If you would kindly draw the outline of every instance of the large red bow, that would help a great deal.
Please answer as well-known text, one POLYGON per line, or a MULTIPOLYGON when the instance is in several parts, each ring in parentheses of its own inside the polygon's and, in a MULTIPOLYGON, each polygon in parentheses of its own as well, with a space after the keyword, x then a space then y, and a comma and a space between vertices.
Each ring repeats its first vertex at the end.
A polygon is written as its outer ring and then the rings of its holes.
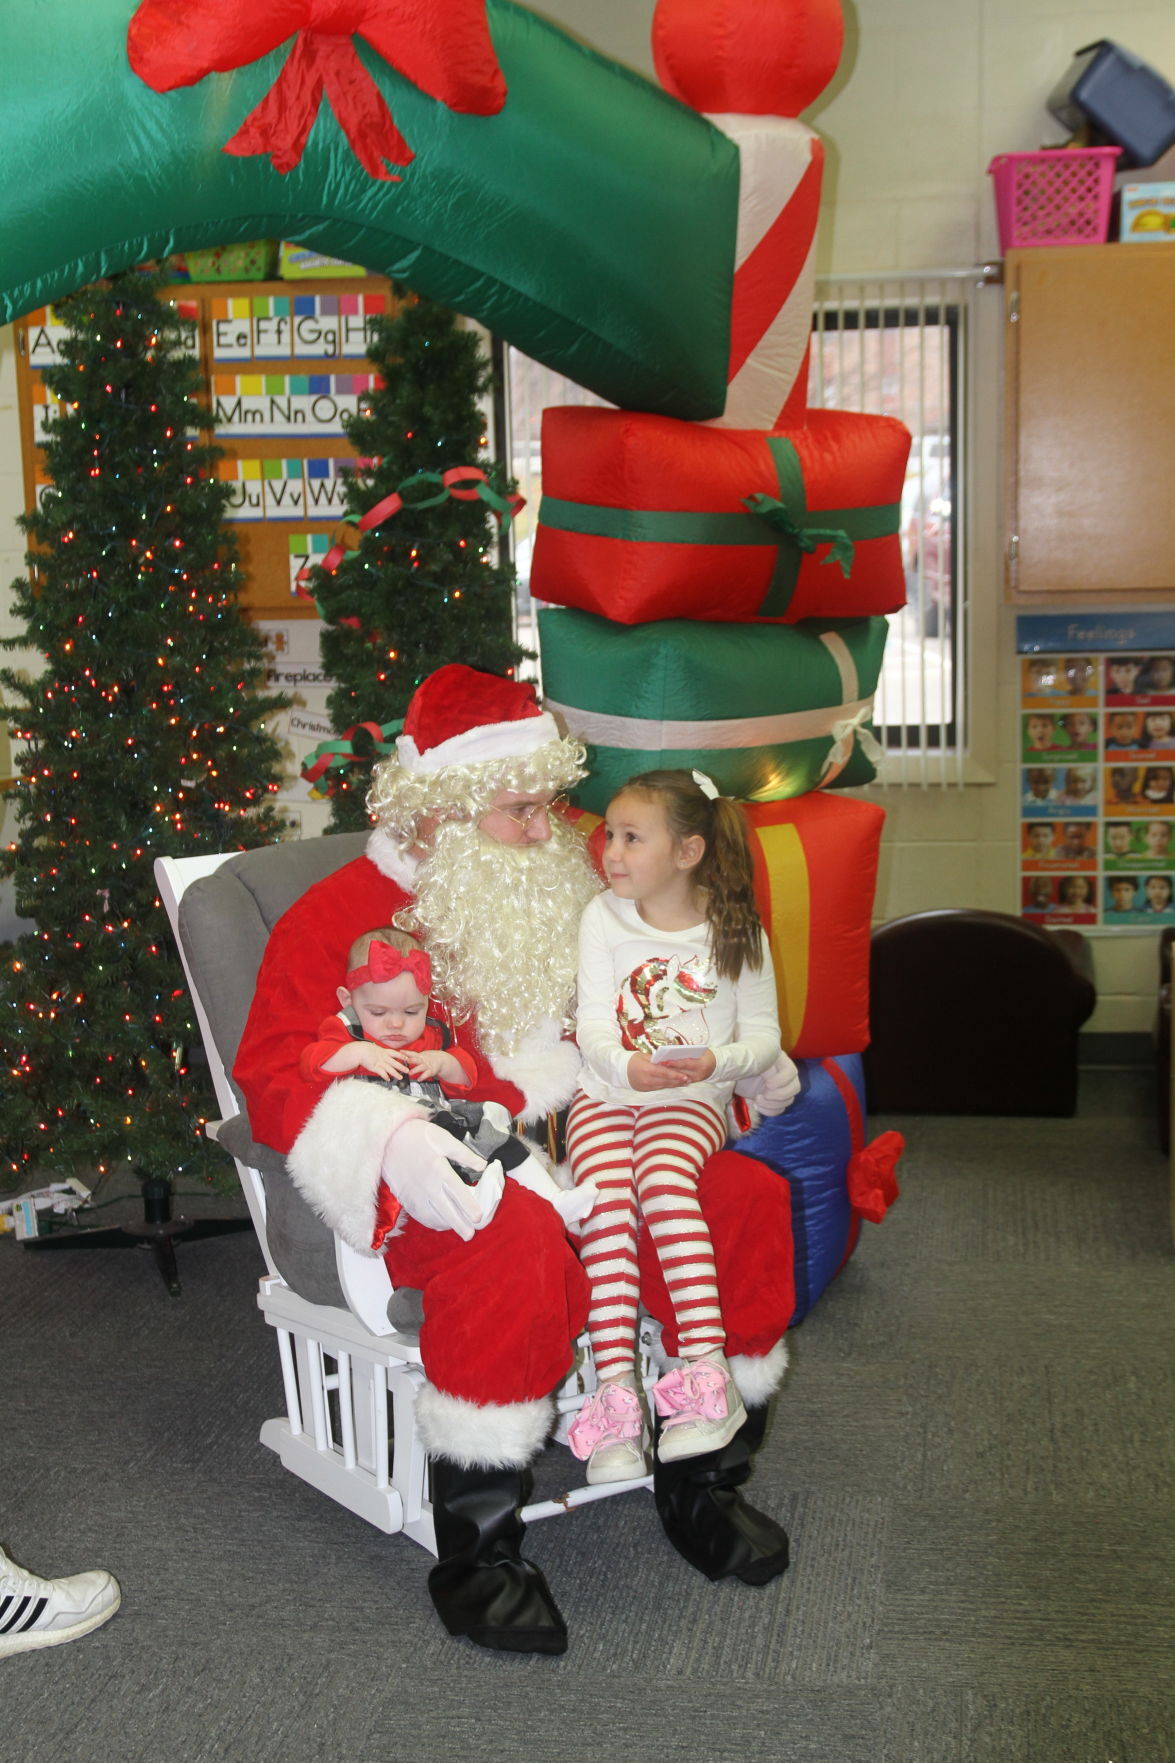
POLYGON ((853 1154, 847 1163, 847 1183, 850 1202, 868 1221, 880 1223, 891 1205, 899 1195, 899 1186, 894 1172, 905 1147, 904 1137, 896 1131, 887 1131, 853 1154))
POLYGON ((376 939, 369 945, 367 963, 347 973, 346 980, 347 989, 352 991, 362 984, 381 983, 397 978, 403 971, 411 974, 421 994, 427 998, 431 985, 431 963, 426 951, 415 949, 404 955, 386 942, 376 939))
POLYGON ((489 33, 483 0, 351 0, 200 0, 142 0, 128 28, 128 58, 135 73, 157 92, 194 84, 211 72, 229 72, 273 51, 293 35, 294 45, 274 85, 223 149, 236 155, 268 154, 277 172, 289 172, 301 158, 324 93, 353 151, 371 177, 396 181, 383 162, 407 165, 414 156, 350 40, 355 34, 424 92, 456 111, 481 115, 496 114, 506 101, 506 86, 489 33))

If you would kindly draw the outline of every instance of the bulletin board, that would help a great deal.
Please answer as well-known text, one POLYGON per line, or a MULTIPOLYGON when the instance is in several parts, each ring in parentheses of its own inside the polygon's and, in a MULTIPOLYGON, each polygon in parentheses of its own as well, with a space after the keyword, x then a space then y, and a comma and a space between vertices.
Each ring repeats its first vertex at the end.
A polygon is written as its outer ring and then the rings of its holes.
POLYGON ((1019 667, 1020 894, 1022 915, 1037 922, 1124 931, 1152 929, 1175 921, 1175 613, 1116 613, 1099 618, 1074 614, 1023 615, 1016 620, 1019 667))
MULTIPOLYGON (((164 292, 184 323, 183 343, 200 366, 202 401, 216 412, 217 475, 231 490, 224 518, 234 523, 241 571, 240 604, 255 619, 319 621, 314 601, 296 588, 301 569, 325 557, 346 510, 348 480, 359 464, 343 429, 344 418, 356 415, 377 381, 366 354, 373 320, 396 311, 390 283, 384 278, 347 276, 299 281, 176 284, 164 292)), ((45 386, 41 370, 56 363, 66 329, 51 307, 31 313, 16 325, 18 400, 25 474, 26 508, 33 510, 48 484, 41 452, 45 421, 58 407, 45 386)))

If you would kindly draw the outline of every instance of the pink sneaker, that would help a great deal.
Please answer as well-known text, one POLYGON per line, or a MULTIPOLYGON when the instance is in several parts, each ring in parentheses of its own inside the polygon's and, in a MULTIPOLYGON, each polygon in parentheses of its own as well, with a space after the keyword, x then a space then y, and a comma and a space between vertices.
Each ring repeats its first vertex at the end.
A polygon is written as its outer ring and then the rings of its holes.
POLYGON ((658 1415, 664 1420, 656 1452, 662 1462, 681 1460, 724 1447, 747 1419, 743 1402, 722 1355, 688 1362, 664 1375, 654 1386, 653 1397, 658 1415))
POLYGON ((644 1425, 640 1402, 635 1390, 620 1382, 600 1384, 568 1428, 568 1442, 576 1457, 588 1463, 586 1480, 591 1485, 642 1478, 648 1469, 644 1445, 644 1425))

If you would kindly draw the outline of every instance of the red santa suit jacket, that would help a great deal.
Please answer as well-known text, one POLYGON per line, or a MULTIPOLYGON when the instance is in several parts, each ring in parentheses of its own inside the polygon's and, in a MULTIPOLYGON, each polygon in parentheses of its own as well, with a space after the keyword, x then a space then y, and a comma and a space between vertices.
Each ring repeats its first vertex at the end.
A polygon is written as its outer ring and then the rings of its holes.
MULTIPOLYGON (((356 938, 410 904, 415 865, 384 833, 374 832, 365 854, 314 885, 279 919, 270 935, 233 1074, 245 1097, 253 1138, 285 1155, 292 1178, 319 1215, 355 1247, 368 1253, 386 1225, 388 1191, 379 1180, 384 1148, 398 1125, 408 1118, 427 1118, 427 1111, 402 1093, 355 1078, 307 1077, 300 1071, 302 1052, 336 1004, 337 977, 356 938)), ((514 1055, 487 1062, 477 1045, 474 1021, 456 1027, 455 1041, 474 1059, 477 1077, 466 1093, 470 1100, 500 1102, 514 1118, 538 1119, 570 1100, 579 1066, 579 1052, 551 1022, 540 1023, 514 1055)))

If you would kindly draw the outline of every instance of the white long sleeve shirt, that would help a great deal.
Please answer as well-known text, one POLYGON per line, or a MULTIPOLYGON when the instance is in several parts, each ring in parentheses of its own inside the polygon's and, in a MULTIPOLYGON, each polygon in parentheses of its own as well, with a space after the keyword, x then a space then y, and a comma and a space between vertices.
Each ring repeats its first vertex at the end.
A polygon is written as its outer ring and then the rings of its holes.
POLYGON ((709 925, 704 922, 683 931, 663 932, 643 922, 635 903, 606 890, 591 901, 580 919, 577 1038, 584 1060, 578 1088, 592 1099, 644 1107, 688 1098, 703 1101, 723 1110, 739 1080, 767 1071, 781 1053, 773 967, 764 937, 762 966, 756 971, 745 966, 736 982, 719 976, 713 962, 709 925), (651 1054, 660 1045, 708 1046, 717 1060, 714 1074, 703 1082, 659 1091, 636 1091, 627 1086, 627 1064, 634 1050, 651 1054))

